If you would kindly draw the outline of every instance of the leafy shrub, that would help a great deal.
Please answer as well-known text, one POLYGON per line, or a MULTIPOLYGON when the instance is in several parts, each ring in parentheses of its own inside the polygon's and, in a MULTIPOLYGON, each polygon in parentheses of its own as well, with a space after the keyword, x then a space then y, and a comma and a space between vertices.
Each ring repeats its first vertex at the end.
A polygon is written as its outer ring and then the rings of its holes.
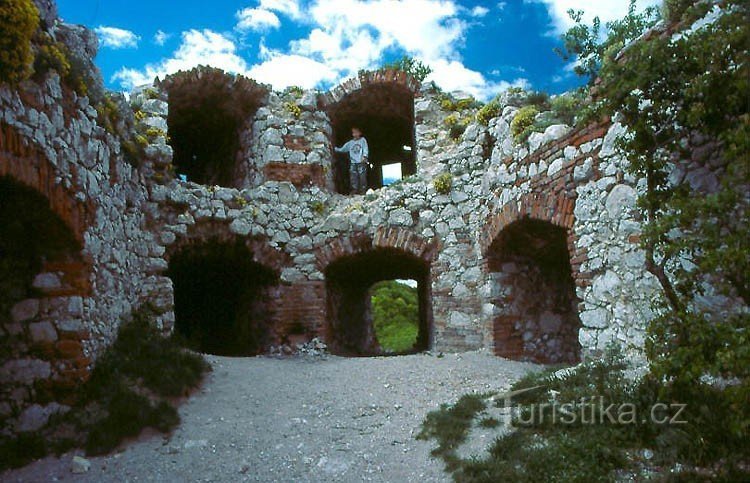
POLYGON ((433 180, 433 185, 435 189, 438 194, 446 195, 450 193, 452 189, 452 182, 453 180, 451 174, 446 172, 439 175, 433 180))
POLYGON ((302 115, 302 110, 298 104, 294 102, 285 102, 284 105, 284 109, 288 112, 294 116, 292 117, 298 118, 302 115))
POLYGON ((419 329, 419 306, 417 289, 395 281, 384 281, 373 286, 371 290, 371 299, 373 323, 377 340, 384 351, 397 353, 411 350, 417 341, 419 329))
POLYGON ((510 129, 516 141, 521 141, 528 137, 528 129, 532 127, 539 112, 539 110, 534 106, 525 106, 518 111, 511 122, 510 129))
POLYGON ((478 122, 486 126, 492 118, 494 118, 500 115, 500 103, 497 97, 496 97, 482 107, 478 112, 476 116, 478 122))
POLYGON ((304 93, 304 89, 302 87, 298 86, 290 86, 286 88, 285 92, 290 94, 294 97, 298 99, 302 97, 304 93))
POLYGON ((432 68, 425 64, 409 56, 404 56, 400 59, 393 62, 384 64, 381 69, 391 69, 405 72, 416 80, 421 83, 432 72, 432 68))
POLYGON ((0 5, 0 82, 15 84, 28 78, 31 73, 31 65, 33 61, 32 40, 39 23, 39 11, 31 0, 4 0, 0 5))
POLYGON ((326 205, 323 201, 317 200, 310 202, 310 207, 313 212, 315 214, 320 216, 324 214, 326 210, 326 205))

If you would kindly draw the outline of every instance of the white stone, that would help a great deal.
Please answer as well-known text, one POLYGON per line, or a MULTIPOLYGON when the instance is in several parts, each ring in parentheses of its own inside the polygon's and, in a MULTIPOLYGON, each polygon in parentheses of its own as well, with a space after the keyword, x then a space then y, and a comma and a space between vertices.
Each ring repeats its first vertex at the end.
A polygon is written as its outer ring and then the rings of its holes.
POLYGON ((29 324, 29 330, 31 337, 34 342, 53 342, 57 340, 58 336, 54 326, 48 321, 29 324))
POLYGON ((608 327, 609 323, 608 318, 609 314, 607 310, 602 308, 595 308, 597 309, 589 310, 585 311, 580 314, 580 318, 581 322, 584 327, 597 328, 603 328, 608 327))
POLYGON ((60 288, 62 284, 60 279, 58 275, 54 273, 41 273, 36 276, 32 284, 33 288, 42 290, 55 289, 60 288))
POLYGON ((90 469, 91 465, 90 461, 85 458, 78 456, 74 456, 71 465, 71 472, 75 474, 82 474, 87 473, 90 469))
POLYGON ((634 207, 638 196, 634 188, 623 184, 621 184, 614 187, 609 194, 605 204, 607 211, 611 218, 618 218, 627 213, 630 209, 634 207))

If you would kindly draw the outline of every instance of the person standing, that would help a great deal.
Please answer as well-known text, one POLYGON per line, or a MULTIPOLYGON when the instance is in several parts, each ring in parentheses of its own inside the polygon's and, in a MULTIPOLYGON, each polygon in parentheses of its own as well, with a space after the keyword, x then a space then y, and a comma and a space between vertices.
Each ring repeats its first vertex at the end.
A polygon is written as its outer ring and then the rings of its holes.
POLYGON ((369 156, 369 150, 367 141, 363 136, 360 128, 356 126, 352 126, 352 139, 347 142, 341 147, 335 147, 335 151, 339 153, 348 153, 350 161, 350 176, 351 192, 357 194, 363 194, 367 188, 367 168, 369 156))

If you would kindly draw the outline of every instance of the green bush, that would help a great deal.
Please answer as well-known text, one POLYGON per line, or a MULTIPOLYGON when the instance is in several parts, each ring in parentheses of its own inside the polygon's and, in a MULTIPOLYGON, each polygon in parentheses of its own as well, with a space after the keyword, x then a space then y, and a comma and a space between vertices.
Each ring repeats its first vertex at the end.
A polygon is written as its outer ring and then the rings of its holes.
POLYGON ((486 126, 492 118, 494 118, 500 115, 500 103, 497 97, 496 97, 482 107, 478 112, 476 116, 478 122, 486 126))
POLYGON ((294 102, 285 102, 284 105, 284 109, 291 114, 292 114, 293 117, 298 118, 302 115, 302 110, 298 104, 294 102))
POLYGON ((432 72, 432 68, 422 62, 415 59, 409 56, 404 56, 400 59, 393 62, 384 64, 381 68, 384 69, 391 69, 405 72, 419 82, 423 82, 426 77, 432 72))
POLYGON ((510 129, 516 141, 524 141, 528 136, 528 129, 533 126, 537 115, 540 113, 536 106, 525 106, 518 111, 511 122, 510 129))
POLYGON ((374 328, 377 340, 384 351, 393 353, 406 352, 412 349, 417 341, 419 329, 419 305, 417 289, 392 280, 378 283, 371 288, 371 302, 374 328))
POLYGON ((3 0, 0 4, 0 82, 6 82, 10 84, 15 84, 28 78, 31 73, 31 66, 34 59, 32 48, 32 40, 39 23, 39 11, 31 0, 3 0))
POLYGON ((450 193, 452 189, 452 184, 453 180, 450 173, 445 172, 437 176, 433 181, 433 185, 435 189, 438 194, 446 195, 450 193))

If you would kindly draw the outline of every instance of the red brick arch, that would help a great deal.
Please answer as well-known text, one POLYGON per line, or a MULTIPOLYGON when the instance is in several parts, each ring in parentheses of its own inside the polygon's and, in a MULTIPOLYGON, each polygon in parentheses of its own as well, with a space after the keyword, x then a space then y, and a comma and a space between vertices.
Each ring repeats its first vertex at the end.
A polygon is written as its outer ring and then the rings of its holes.
POLYGON ((256 237, 244 237, 231 232, 227 223, 211 221, 196 224, 189 227, 186 235, 178 235, 176 241, 169 246, 164 256, 167 262, 171 259, 173 255, 183 248, 198 245, 206 241, 233 242, 241 239, 252 254, 253 261, 270 269, 279 274, 282 269, 290 265, 290 257, 285 253, 269 245, 267 240, 256 237))
POLYGON ((38 148, 21 135, 16 129, 5 123, 0 123, 0 176, 9 176, 20 183, 37 191, 49 200, 51 210, 61 218, 69 227, 77 240, 82 243, 84 234, 93 211, 92 207, 77 200, 74 191, 55 181, 56 175, 55 168, 38 148))
POLYGON ((402 86, 414 95, 419 91, 420 86, 420 82, 403 71, 391 69, 363 72, 358 76, 347 80, 325 93, 320 95, 319 100, 322 108, 326 108, 331 105, 337 103, 347 96, 368 86, 375 85, 389 84, 402 86))
POLYGON ((574 215, 575 199, 561 194, 529 193, 522 196, 520 200, 507 203, 496 213, 490 216, 480 236, 480 244, 484 256, 496 238, 508 225, 525 218, 530 218, 549 222, 566 230, 568 234, 568 249, 572 257, 575 252, 575 236, 572 231, 575 219, 574 215))
POLYGON ((378 249, 398 249, 428 263, 433 261, 437 252, 437 242, 429 241, 409 230, 396 227, 379 227, 373 236, 363 233, 351 235, 343 235, 330 242, 325 246, 317 250, 316 254, 317 266, 323 272, 329 264, 343 257, 364 253, 378 249))

